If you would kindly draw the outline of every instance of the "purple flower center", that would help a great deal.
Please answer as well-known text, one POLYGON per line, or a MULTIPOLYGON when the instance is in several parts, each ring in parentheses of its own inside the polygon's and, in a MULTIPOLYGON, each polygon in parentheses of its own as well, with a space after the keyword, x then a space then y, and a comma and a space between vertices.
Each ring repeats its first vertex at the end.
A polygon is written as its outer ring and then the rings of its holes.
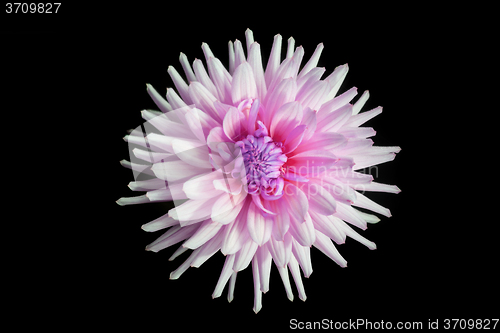
POLYGON ((283 192, 284 181, 282 177, 283 173, 282 165, 287 161, 287 156, 283 154, 281 142, 273 142, 271 137, 268 134, 267 129, 263 123, 258 121, 259 128, 255 131, 254 135, 249 135, 240 141, 236 142, 236 146, 240 147, 244 163, 246 174, 246 180, 248 187, 248 193, 254 195, 262 195, 264 199, 270 200, 277 199, 282 196, 283 192))

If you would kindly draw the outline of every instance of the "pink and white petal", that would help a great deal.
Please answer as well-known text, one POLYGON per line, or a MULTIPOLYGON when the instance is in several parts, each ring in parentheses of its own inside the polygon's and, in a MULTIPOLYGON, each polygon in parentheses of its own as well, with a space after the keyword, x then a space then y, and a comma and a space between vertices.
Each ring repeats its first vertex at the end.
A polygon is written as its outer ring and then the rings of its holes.
POLYGON ((170 184, 167 188, 148 191, 146 195, 151 202, 162 202, 175 200, 179 200, 188 199, 188 198, 183 189, 182 183, 178 184, 170 184))
POLYGON ((224 237, 221 248, 221 251, 224 255, 233 254, 240 250, 245 241, 250 237, 248 232, 247 225, 247 218, 249 203, 252 201, 245 200, 244 204, 240 212, 233 223, 227 225, 225 231, 224 237))
POLYGON ((264 294, 269 290, 270 270, 271 272, 272 257, 267 247, 268 246, 260 246, 257 250, 255 257, 257 257, 260 281, 260 289, 264 294))
POLYGON ((310 86, 314 83, 320 80, 320 79, 326 70, 323 66, 323 68, 316 68, 318 67, 314 68, 305 75, 301 77, 300 74, 297 80, 297 86, 299 91, 306 85, 310 86))
POLYGON ((188 92, 188 86, 177 71, 173 66, 169 66, 167 70, 167 71, 180 95, 186 104, 193 104, 194 102, 192 101, 190 96, 188 92))
POLYGON ((269 203, 273 209, 278 214, 274 218, 274 222, 273 226, 272 235, 275 240, 281 241, 284 239, 284 235, 288 232, 290 224, 290 217, 287 211, 287 206, 284 199, 280 199, 269 203))
POLYGON ((243 207, 244 203, 247 193, 243 191, 236 195, 226 194, 222 194, 219 198, 214 204, 212 208, 212 214, 211 216, 212 220, 224 225, 234 222, 243 207))
POLYGON ((366 246, 371 250, 375 250, 377 248, 375 243, 371 241, 360 235, 350 227, 346 224, 344 222, 341 226, 346 235, 366 246))
POLYGON ((243 113, 236 108, 231 107, 225 116, 223 122, 223 128, 224 132, 229 139, 234 142, 239 140, 242 132, 242 127, 243 127, 242 123, 245 119, 243 113))
MULTIPOLYGON (((314 228, 329 237, 339 245, 345 243, 345 234, 341 233, 335 225, 334 221, 333 223, 334 216, 327 216, 319 214, 313 211, 310 211, 311 218, 313 222, 314 228)), ((344 222, 339 219, 339 221, 344 222)))
POLYGON ((187 140, 179 139, 173 139, 172 142, 172 147, 176 155, 183 161, 188 164, 199 168, 210 169, 212 168, 209 158, 209 147, 202 143, 198 141, 187 140))
POLYGON ((173 154, 164 152, 160 152, 148 151, 137 148, 134 148, 132 151, 135 157, 142 160, 150 163, 154 163, 158 162, 162 160, 176 160, 179 158, 173 154))
POLYGON ((330 89, 329 83, 326 81, 318 81, 309 86, 306 83, 298 93, 297 92, 296 100, 301 102, 304 107, 309 107, 314 110, 317 110, 323 103, 325 101, 330 89))
POLYGON ((396 194, 400 192, 402 192, 401 191, 398 186, 394 185, 382 184, 384 183, 371 182, 371 183, 364 184, 366 183, 354 184, 348 184, 350 185, 356 190, 360 191, 381 192, 392 193, 396 194))
POLYGON ((381 219, 377 216, 373 214, 368 214, 355 209, 356 213, 362 217, 366 222, 371 224, 378 223, 380 220, 381 219))
MULTIPOLYGON (((366 222, 362 217, 358 215, 354 209, 350 206, 340 202, 337 205, 337 210, 335 214, 333 215, 363 230, 366 230, 367 226, 366 222)), ((359 201, 359 192, 358 195, 358 200, 356 201, 359 201)))
POLYGON ((247 217, 247 226, 249 234, 252 239, 257 245, 261 246, 268 241, 271 235, 273 226, 273 222, 272 218, 263 216, 260 209, 252 202, 249 207, 247 217))
POLYGON ((237 40, 236 39, 234 43, 235 59, 235 70, 236 72, 236 68, 242 64, 244 62, 246 62, 246 59, 241 41, 237 40))
POLYGON ((301 267, 304 275, 307 279, 313 272, 310 254, 310 247, 304 247, 299 244, 296 240, 292 240, 292 251, 293 255, 297 260, 301 267))
POLYGON ((288 266, 291 272, 299 295, 299 299, 303 301, 305 301, 307 297, 306 296, 305 291, 300 274, 299 265, 297 261, 293 255, 292 255, 288 264, 288 266))
POLYGON ((171 88, 167 88, 167 92, 166 96, 167 100, 170 104, 174 110, 177 109, 185 108, 188 106, 176 92, 175 90, 171 88))
POLYGON ((191 67, 186 55, 185 54, 181 52, 180 54, 179 61, 187 78, 188 82, 191 81, 197 81, 197 79, 191 67))
POLYGON ((283 105, 275 112, 271 120, 270 135, 274 141, 281 142, 285 140, 287 135, 296 127, 300 124, 303 116, 301 103, 295 101, 294 102, 290 102, 283 105))
POLYGON ((128 186, 131 190, 136 191, 147 191, 157 189, 166 188, 167 185, 164 180, 163 180, 155 178, 153 179, 137 181, 133 181, 128 184, 128 186))
POLYGON ((218 113, 214 106, 214 102, 218 99, 206 88, 199 82, 195 81, 189 85, 188 91, 193 104, 194 104, 209 115, 215 120, 220 123, 222 123, 222 118, 220 118, 218 113))
POLYGON ((167 260, 172 261, 179 256, 190 249, 186 248, 182 247, 184 246, 180 246, 172 255, 171 257, 167 260))
POLYGON ((351 115, 352 111, 352 104, 348 104, 326 115, 323 119, 318 122, 317 127, 317 132, 337 132, 344 125, 351 115))
POLYGON ((147 91, 150 96, 154 102, 159 108, 162 112, 166 113, 167 112, 172 111, 172 106, 149 84, 147 84, 147 91))
POLYGON ((269 89, 269 87, 279 67, 281 61, 281 57, 282 37, 280 34, 275 35, 270 55, 267 64, 265 72, 265 79, 266 85, 269 89))
POLYGON ((190 267, 192 262, 195 260, 199 253, 201 249, 196 249, 196 250, 192 252, 190 256, 175 270, 170 273, 169 279, 173 280, 177 279, 190 267))
POLYGON ((330 238, 325 235, 317 230, 316 231, 316 240, 313 245, 335 262, 342 267, 347 267, 347 262, 340 254, 332 242, 330 238))
POLYGON ((214 181, 223 177, 221 173, 217 171, 209 172, 201 176, 194 178, 190 179, 182 184, 182 189, 188 198, 195 200, 200 200, 205 199, 212 196, 220 195, 222 193, 212 185, 214 181))
POLYGON ((292 215, 301 223, 305 222, 305 217, 309 208, 309 203, 306 194, 298 187, 288 182, 285 186, 285 201, 282 201, 282 208, 286 208, 285 212, 286 210, 292 215))
POLYGON ((184 242, 183 246, 190 249, 196 249, 198 248, 207 242, 218 233, 222 226, 222 224, 215 222, 210 219, 206 219, 208 220, 203 221, 200 226, 194 234, 185 242, 184 242))
POLYGON ((228 299, 227 297, 229 304, 234 298, 234 292, 237 275, 237 272, 233 272, 230 278, 229 282, 228 295, 228 299))
POLYGON ((285 236, 283 241, 279 241, 275 240, 272 236, 266 244, 269 251, 277 267, 284 267, 288 262, 291 255, 292 241, 293 239, 288 232, 285 236))
POLYGON ((369 120, 382 113, 382 109, 384 109, 380 106, 378 107, 373 109, 350 117, 350 119, 346 122, 345 126, 355 127, 359 126, 363 124, 369 120))
POLYGON ((260 276, 258 258, 257 256, 254 256, 252 260, 252 271, 253 275, 254 291, 254 303, 253 310, 256 314, 261 310, 262 306, 262 295, 260 281, 260 276))
POLYGON ((357 199, 353 206, 364 208, 383 215, 387 217, 391 217, 392 216, 390 210, 384 207, 370 199, 361 193, 357 192, 357 199))
POLYGON ((146 250, 149 251, 157 252, 170 246, 186 239, 190 237, 195 233, 198 228, 198 225, 192 225, 185 227, 180 226, 175 226, 169 229, 168 231, 146 247, 146 250))
POLYGON ((285 265, 284 267, 281 266, 277 266, 279 273, 286 291, 287 297, 290 301, 293 301, 294 298, 291 287, 288 274, 288 270, 285 265))
POLYGON ((355 165, 356 166, 352 169, 355 170, 359 170, 365 168, 394 160, 396 156, 395 153, 385 153, 387 154, 375 155, 352 155, 354 159, 355 165))
POLYGON ((369 98, 369 91, 367 90, 363 92, 362 96, 358 99, 354 105, 353 110, 353 115, 357 115, 365 104, 366 102, 369 98))
POLYGON ((143 195, 132 197, 123 197, 117 200, 116 203, 120 205, 120 206, 136 204, 149 203, 150 201, 148 197, 145 194, 143 195))
POLYGON ((228 104, 232 103, 231 94, 231 81, 232 79, 229 73, 225 74, 226 70, 218 58, 209 58, 207 61, 210 77, 216 88, 218 100, 224 103, 228 104))
POLYGON ((242 101, 246 99, 253 99, 258 97, 257 88, 253 74, 253 70, 249 63, 245 61, 236 68, 233 76, 232 83, 231 93, 233 104, 236 105, 242 101))
POLYGON ((308 61, 304 66, 299 75, 299 78, 306 74, 311 70, 317 66, 320 57, 323 49, 324 47, 323 43, 319 43, 321 44, 318 44, 314 52, 311 57, 308 61))
POLYGON ((189 200, 176 207, 169 210, 169 216, 179 221, 181 226, 191 225, 191 224, 200 222, 205 219, 210 218, 212 211, 212 207, 215 202, 219 199, 219 195, 214 197, 210 197, 206 199, 196 200, 189 200))
POLYGON ((348 104, 357 94, 357 87, 353 87, 342 94, 326 102, 319 108, 318 113, 318 121, 324 119, 327 115, 336 110, 348 104))
POLYGON ((340 159, 332 153, 327 151, 321 150, 312 150, 296 154, 288 158, 287 162, 288 168, 292 170, 294 173, 305 176, 310 174, 316 177, 320 177, 324 173, 330 168, 334 166, 340 159))
POLYGON ((211 238, 208 242, 201 246, 200 251, 195 259, 190 266, 195 267, 199 267, 207 260, 217 252, 218 252, 221 247, 222 242, 224 238, 225 232, 225 228, 228 226, 223 226, 215 236, 211 238))
POLYGON ((233 268, 235 257, 235 255, 227 255, 226 258, 223 268, 217 283, 214 291, 212 295, 212 299, 213 298, 221 297, 220 296, 227 282, 231 276, 233 272, 233 268))
POLYGON ((335 149, 341 149, 341 147, 346 145, 348 141, 346 137, 338 133, 330 132, 323 132, 325 133, 318 132, 313 135, 308 141, 302 142, 300 146, 295 149, 294 154, 296 154, 312 150, 317 150, 321 149, 324 150, 331 151, 335 149))
POLYGON ((326 99, 327 100, 334 98, 337 93, 347 74, 349 69, 348 64, 344 64, 335 68, 333 72, 324 80, 328 81, 331 87, 331 91, 329 93, 326 99))
POLYGON ((303 118, 301 124, 302 125, 306 125, 306 129, 304 135, 303 141, 308 141, 314 134, 316 130, 317 126, 317 111, 312 109, 308 107, 307 107, 303 109, 303 118))
POLYGON ((296 127, 292 130, 291 130, 286 138, 284 145, 285 145, 285 149, 282 153, 288 154, 294 151, 300 145, 307 130, 307 126, 303 124, 296 127))
POLYGON ((217 146, 219 143, 232 141, 226 136, 222 127, 214 127, 210 132, 207 138, 207 144, 210 148, 213 151, 217 151, 217 146))
POLYGON ((214 84, 207 73, 203 64, 201 60, 197 59, 196 59, 193 64, 193 68, 196 75, 197 81, 201 83, 213 96, 218 96, 217 90, 214 84))
POLYGON ((248 53, 248 58, 247 60, 251 67, 253 71, 255 81, 257 89, 257 94, 258 98, 263 99, 266 97, 267 90, 262 62, 260 46, 257 42, 253 42, 250 46, 248 53))
POLYGON ((315 229, 309 213, 306 213, 305 222, 303 223, 297 220, 291 216, 291 219, 289 232, 294 239, 301 245, 306 247, 310 247, 314 243, 315 239, 315 229))
POLYGON ((235 54, 234 45, 232 41, 229 41, 228 44, 228 49, 229 67, 229 72, 232 76, 234 74, 235 64, 235 54))
POLYGON ((233 270, 236 272, 240 271, 248 267, 258 248, 258 244, 254 242, 251 238, 248 238, 246 242, 244 243, 242 247, 235 255, 235 259, 233 267, 233 270))
POLYGON ((354 127, 344 126, 338 130, 338 134, 339 133, 345 136, 350 139, 353 138, 363 139, 374 136, 376 135, 376 131, 373 128, 369 127, 354 127))
POLYGON ((296 81, 292 78, 288 78, 281 81, 271 92, 270 88, 264 100, 264 104, 266 112, 263 116, 263 121, 265 125, 269 128, 272 119, 276 110, 286 103, 294 101, 297 89, 296 81))
POLYGON ((307 197, 309 200, 309 210, 313 211, 326 216, 334 214, 336 211, 336 201, 334 197, 324 186, 329 184, 322 185, 319 181, 311 181, 304 185, 304 189, 307 190, 307 197))

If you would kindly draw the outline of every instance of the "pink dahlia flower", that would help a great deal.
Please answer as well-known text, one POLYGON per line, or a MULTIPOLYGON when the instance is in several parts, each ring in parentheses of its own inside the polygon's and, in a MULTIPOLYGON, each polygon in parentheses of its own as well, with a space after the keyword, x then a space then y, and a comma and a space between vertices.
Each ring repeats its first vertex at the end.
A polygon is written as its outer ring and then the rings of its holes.
POLYGON ((278 269, 289 299, 293 298, 288 272, 292 274, 301 300, 306 299, 300 271, 308 278, 312 272, 310 247, 315 246, 343 268, 347 263, 333 244, 343 244, 347 235, 374 250, 376 245, 357 233, 351 226, 365 230, 368 224, 379 221, 378 217, 354 208, 359 207, 390 217, 390 211, 364 196, 364 191, 400 192, 397 186, 374 182, 373 177, 358 170, 392 160, 400 147, 376 147, 370 138, 376 134, 372 128, 359 126, 382 112, 382 107, 359 113, 369 96, 366 90, 354 104, 349 103, 357 95, 356 87, 336 96, 348 70, 347 64, 338 67, 324 79, 320 79, 326 70, 316 66, 324 45, 320 44, 299 72, 304 52, 302 47, 294 48, 294 40, 290 37, 285 59, 281 61, 282 37, 276 34, 265 71, 262 62, 259 43, 254 42, 252 31, 246 30, 246 57, 241 41, 229 42, 229 71, 214 55, 207 44, 201 44, 209 72, 200 60, 195 60, 192 67, 183 53, 179 56, 188 84, 172 66, 167 69, 178 91, 167 89, 166 100, 148 84, 147 91, 161 111, 142 111, 146 123, 125 137, 131 149, 132 162, 122 161, 123 165, 132 169, 136 178, 128 186, 135 191, 147 191, 144 195, 118 199, 118 204, 122 205, 173 200, 176 206, 166 214, 142 226, 147 232, 170 228, 145 249, 156 252, 182 241, 171 260, 189 249, 194 250, 184 263, 170 274, 170 279, 176 279, 191 266, 198 267, 219 250, 227 257, 212 297, 219 297, 229 280, 229 302, 233 299, 236 276, 238 272, 252 265, 254 288, 254 312, 261 310, 261 294, 268 291, 272 261, 278 269), (152 175, 149 180, 138 180, 140 174, 152 175))

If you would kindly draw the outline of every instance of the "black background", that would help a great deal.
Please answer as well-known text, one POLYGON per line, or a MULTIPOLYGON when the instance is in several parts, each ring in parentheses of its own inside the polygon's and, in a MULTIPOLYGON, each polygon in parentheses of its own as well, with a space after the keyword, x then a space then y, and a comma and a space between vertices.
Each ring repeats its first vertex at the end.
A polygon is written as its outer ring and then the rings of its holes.
MULTIPOLYGON (((497 251, 488 228, 497 221, 484 217, 475 202, 486 194, 470 186, 474 180, 463 178, 466 145, 466 140, 448 117, 457 110, 450 103, 458 92, 453 87, 460 82, 453 59, 464 43, 459 21, 441 22, 442 13, 403 8, 326 7, 316 4, 261 6, 255 4, 199 7, 190 3, 158 5, 139 4, 103 7, 63 4, 58 15, 3 15, 2 31, 5 95, 9 101, 5 113, 14 142, 6 145, 10 162, 25 173, 13 178, 24 204, 14 227, 15 251, 8 252, 9 273, 19 296, 10 305, 15 314, 36 313, 36 324, 120 330, 128 327, 136 331, 272 329, 288 329, 290 320, 306 321, 364 319, 375 321, 423 321, 450 318, 498 318, 497 308, 488 304, 498 299, 497 251), (173 85, 166 71, 171 64, 181 72, 178 56, 183 51, 191 63, 195 58, 204 59, 200 43, 207 42, 216 56, 227 66, 227 41, 238 39, 245 45, 245 29, 251 28, 266 60, 276 33, 283 35, 283 57, 289 36, 305 49, 304 63, 320 41, 326 45, 318 66, 326 67, 326 76, 337 66, 348 62, 350 70, 340 92, 356 85, 359 95, 368 88, 371 96, 363 110, 382 105, 385 111, 367 124, 376 130, 375 144, 402 147, 394 162, 379 165, 377 182, 399 185, 401 194, 369 193, 369 197, 392 210, 392 215, 360 233, 378 245, 374 252, 351 239, 337 247, 349 264, 342 269, 316 249, 311 249, 313 275, 303 280, 308 301, 299 300, 293 280, 294 302, 288 301, 278 272, 273 266, 269 292, 262 297, 263 308, 257 315, 253 313, 253 285, 250 267, 239 273, 233 303, 226 302, 227 288, 219 299, 210 298, 225 260, 219 252, 199 268, 189 268, 178 281, 169 280, 169 274, 181 264, 187 253, 172 262, 167 261, 177 246, 156 253, 146 252, 143 248, 162 233, 145 233, 139 226, 166 213, 170 204, 153 204, 121 207, 114 202, 121 197, 137 195, 125 186, 134 179, 131 170, 120 167, 119 160, 129 159, 127 143, 122 140, 127 131, 142 124, 141 109, 157 109, 145 90, 148 82, 162 94, 173 85)), ((19 321, 21 327, 31 321, 19 321)))

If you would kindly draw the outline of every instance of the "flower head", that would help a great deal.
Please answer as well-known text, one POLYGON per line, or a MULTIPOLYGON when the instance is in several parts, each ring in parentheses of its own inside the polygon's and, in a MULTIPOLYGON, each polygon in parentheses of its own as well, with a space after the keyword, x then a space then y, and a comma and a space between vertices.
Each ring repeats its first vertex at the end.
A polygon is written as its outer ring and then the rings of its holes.
POLYGON ((189 249, 194 250, 187 260, 170 275, 175 280, 190 266, 198 267, 219 250, 227 257, 212 297, 218 297, 230 278, 228 300, 232 301, 237 273, 252 264, 254 283, 254 312, 261 309, 261 294, 269 289, 271 261, 277 266, 289 299, 293 299, 288 274, 290 269, 301 300, 306 298, 299 267, 307 278, 312 272, 310 247, 315 246, 343 268, 347 263, 332 243, 343 244, 347 235, 374 250, 376 245, 358 234, 351 226, 365 230, 368 223, 379 222, 379 217, 354 208, 359 207, 390 217, 390 211, 366 197, 364 191, 400 192, 397 186, 374 182, 373 177, 358 170, 392 160, 400 147, 375 147, 370 137, 375 135, 374 129, 359 126, 383 111, 381 107, 359 113, 369 96, 366 90, 354 104, 350 103, 357 93, 356 87, 336 96, 348 70, 347 64, 337 68, 323 80, 325 69, 316 67, 324 45, 319 44, 308 62, 299 70, 304 54, 303 47, 294 48, 294 40, 290 37, 285 59, 281 61, 281 36, 276 34, 265 72, 262 63, 259 44, 254 42, 252 31, 246 30, 247 56, 240 41, 229 42, 229 71, 224 67, 206 44, 202 45, 209 73, 199 59, 191 65, 181 52, 180 61, 189 85, 172 66, 167 69, 178 92, 167 88, 166 100, 148 84, 147 91, 162 112, 143 110, 144 125, 132 131, 125 139, 130 145, 132 162, 122 161, 123 165, 132 169, 136 180, 128 185, 133 191, 147 191, 144 195, 118 199, 120 205, 173 200, 177 206, 164 215, 142 226, 145 231, 169 230, 145 249, 155 252, 180 242, 182 246, 173 254, 172 259, 189 249), (149 180, 138 180, 140 174, 151 175, 149 180))

